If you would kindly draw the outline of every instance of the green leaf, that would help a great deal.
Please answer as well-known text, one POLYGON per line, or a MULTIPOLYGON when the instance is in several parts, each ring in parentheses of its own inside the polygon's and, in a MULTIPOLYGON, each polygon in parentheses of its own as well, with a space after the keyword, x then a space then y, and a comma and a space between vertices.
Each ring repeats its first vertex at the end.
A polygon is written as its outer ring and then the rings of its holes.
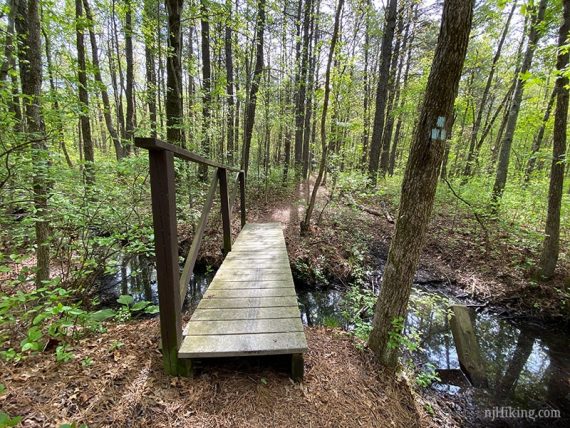
POLYGON ((40 330, 36 327, 33 327, 28 330, 28 339, 30 342, 34 342, 39 340, 42 336, 42 334, 40 330))
POLYGON ((138 311, 142 310, 151 304, 147 301, 141 301, 136 303, 132 306, 132 311, 138 311))
POLYGON ((13 427, 17 425, 21 422, 22 418, 21 416, 17 416, 12 418, 7 414, 3 412, 0 412, 0 427, 13 427))
POLYGON ((97 311, 90 314, 89 317, 94 321, 101 322, 113 317, 117 314, 116 313, 115 311, 111 309, 104 309, 97 311))
POLYGON ((151 305, 147 307, 146 306, 145 313, 147 314, 151 314, 153 315, 159 313, 159 307, 156 305, 151 305))
POLYGON ((117 302, 123 305, 129 306, 133 304, 134 300, 134 299, 132 296, 128 295, 121 295, 117 300, 117 302))

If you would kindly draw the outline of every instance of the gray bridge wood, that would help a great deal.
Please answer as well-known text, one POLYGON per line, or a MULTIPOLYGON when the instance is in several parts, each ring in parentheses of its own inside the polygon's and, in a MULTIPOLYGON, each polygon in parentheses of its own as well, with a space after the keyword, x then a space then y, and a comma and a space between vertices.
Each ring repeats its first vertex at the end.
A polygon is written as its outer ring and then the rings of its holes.
POLYGON ((286 247, 282 229, 279 223, 259 223, 245 225, 192 316, 184 331, 184 338, 178 353, 179 358, 198 358, 285 354, 301 354, 307 351, 307 344, 301 320, 286 247))

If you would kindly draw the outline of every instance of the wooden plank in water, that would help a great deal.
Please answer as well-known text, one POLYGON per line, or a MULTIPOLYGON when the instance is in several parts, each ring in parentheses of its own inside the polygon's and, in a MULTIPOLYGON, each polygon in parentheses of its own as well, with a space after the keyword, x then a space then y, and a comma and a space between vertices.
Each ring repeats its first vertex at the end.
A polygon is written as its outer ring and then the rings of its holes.
POLYGON ((300 317, 295 318, 277 319, 232 320, 200 321, 191 321, 187 324, 184 335, 198 336, 199 335, 224 335, 247 334, 274 333, 299 332, 303 332, 303 327, 300 317))
POLYGON ((263 307, 295 307, 298 305, 296 297, 263 297, 259 298, 244 298, 222 299, 203 298, 197 308, 204 309, 236 309, 240 308, 263 307))
POLYGON ((209 288, 204 297, 205 299, 214 298, 243 298, 276 297, 296 297, 296 293, 294 289, 290 287, 278 287, 276 288, 249 288, 243 289, 239 288, 215 289, 209 288))
POLYGON ((303 332, 289 332, 287 333, 274 333, 231 335, 186 336, 179 351, 179 357, 184 358, 221 357, 256 355, 266 355, 285 354, 302 353, 307 351, 307 343, 303 332))
POLYGON ((473 322, 469 310, 471 309, 463 305, 452 305, 453 316, 450 320, 450 324, 457 351, 460 366, 475 387, 487 387, 488 383, 485 368, 476 336, 473 322))
POLYGON ((192 321, 199 320, 234 320, 257 319, 287 318, 300 317, 300 313, 298 307, 294 307, 277 307, 226 309, 203 309, 197 308, 192 315, 192 321))

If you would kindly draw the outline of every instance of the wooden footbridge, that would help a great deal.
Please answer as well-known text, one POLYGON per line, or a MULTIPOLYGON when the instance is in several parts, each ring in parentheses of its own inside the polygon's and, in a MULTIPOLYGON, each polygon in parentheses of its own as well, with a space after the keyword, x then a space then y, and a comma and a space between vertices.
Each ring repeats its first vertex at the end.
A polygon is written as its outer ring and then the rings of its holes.
POLYGON ((263 355, 289 355, 291 359, 291 373, 295 380, 303 377, 303 355, 307 348, 282 229, 279 223, 246 224, 245 195, 245 175, 243 171, 211 161, 179 147, 151 138, 136 138, 135 146, 149 150, 151 192, 156 258, 162 351, 165 370, 172 375, 192 375, 193 360, 212 358, 263 355), (178 263, 178 251, 174 157, 215 168, 200 220, 182 271, 178 263), (198 254, 202 238, 219 183, 219 189, 225 259, 187 325, 183 330, 181 313, 188 286, 198 254), (233 204, 240 189, 241 231, 233 244, 231 233, 231 220, 233 204), (228 188, 228 173, 235 173, 235 182, 231 194, 228 188))

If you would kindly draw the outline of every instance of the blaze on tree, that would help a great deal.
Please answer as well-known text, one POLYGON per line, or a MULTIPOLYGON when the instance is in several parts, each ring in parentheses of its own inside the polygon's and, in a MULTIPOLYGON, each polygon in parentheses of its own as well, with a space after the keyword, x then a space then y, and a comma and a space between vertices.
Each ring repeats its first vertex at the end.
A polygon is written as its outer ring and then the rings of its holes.
POLYGON ((435 54, 432 65, 417 127, 412 144, 402 186, 401 199, 395 233, 389 252, 380 293, 376 306, 369 346, 383 364, 392 369, 396 367, 398 351, 393 339, 393 333, 400 333, 406 312, 413 279, 418 263, 434 201, 440 167, 442 162, 447 134, 467 49, 472 20, 474 0, 446 0, 443 7, 442 21, 435 54))

